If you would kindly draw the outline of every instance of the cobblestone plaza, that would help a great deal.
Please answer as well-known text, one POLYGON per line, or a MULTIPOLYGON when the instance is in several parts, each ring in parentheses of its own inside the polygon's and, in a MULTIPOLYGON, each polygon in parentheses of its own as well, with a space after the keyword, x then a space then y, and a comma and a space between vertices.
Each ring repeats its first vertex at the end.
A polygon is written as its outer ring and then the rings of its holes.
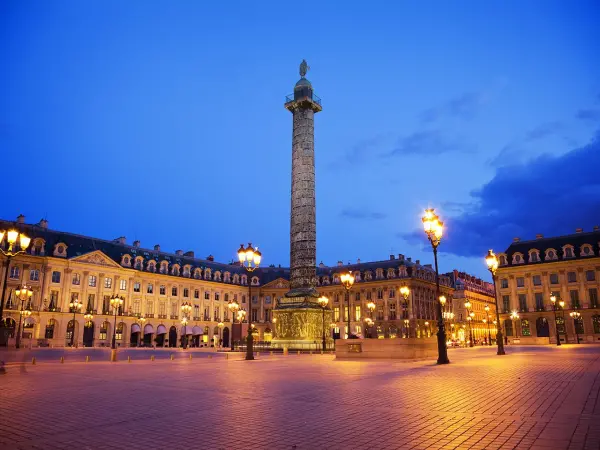
POLYGON ((335 361, 332 355, 317 355, 261 356, 253 363, 219 354, 201 357, 119 362, 78 362, 74 351, 64 364, 40 360, 36 366, 8 363, 0 382, 1 404, 0 447, 10 449, 110 449, 144 449, 155 448, 182 449, 288 449, 505 448, 600 449, 600 347, 568 345, 560 347, 508 347, 506 357, 496 357, 494 346, 451 350, 451 365, 437 366, 431 362, 367 362, 335 361))

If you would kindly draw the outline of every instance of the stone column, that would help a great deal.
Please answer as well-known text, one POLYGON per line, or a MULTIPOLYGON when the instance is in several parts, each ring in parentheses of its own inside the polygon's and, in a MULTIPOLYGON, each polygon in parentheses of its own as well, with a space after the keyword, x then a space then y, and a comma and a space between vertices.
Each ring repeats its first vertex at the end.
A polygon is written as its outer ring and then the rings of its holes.
MULTIPOLYGON (((42 310, 44 305, 44 301, 49 295, 49 285, 51 278, 52 270, 52 266, 43 266, 42 269, 43 279, 42 284, 41 297, 40 302, 41 300, 41 308, 42 310)), ((46 306, 49 306, 49 299, 48 302, 46 306)))
MULTIPOLYGON (((81 285, 82 305, 82 311, 85 312, 87 311, 88 300, 87 295, 88 279, 89 271, 83 271, 83 276, 81 280, 82 286, 81 285)), ((97 299, 94 300, 96 300, 94 305, 92 305, 92 309, 96 309, 97 299)))
POLYGON ((62 312, 69 312, 69 307, 68 307, 70 300, 70 291, 69 287, 71 282, 70 277, 73 269, 67 268, 63 272, 62 289, 63 305, 56 305, 60 307, 62 312))

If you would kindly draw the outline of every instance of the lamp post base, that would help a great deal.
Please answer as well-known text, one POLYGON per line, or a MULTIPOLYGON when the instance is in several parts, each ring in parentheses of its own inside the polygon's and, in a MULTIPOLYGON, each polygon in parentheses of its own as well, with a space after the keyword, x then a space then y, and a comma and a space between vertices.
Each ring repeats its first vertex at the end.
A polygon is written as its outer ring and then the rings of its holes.
POLYGON ((115 349, 111 349, 111 353, 110 360, 112 362, 117 362, 117 350, 115 349))

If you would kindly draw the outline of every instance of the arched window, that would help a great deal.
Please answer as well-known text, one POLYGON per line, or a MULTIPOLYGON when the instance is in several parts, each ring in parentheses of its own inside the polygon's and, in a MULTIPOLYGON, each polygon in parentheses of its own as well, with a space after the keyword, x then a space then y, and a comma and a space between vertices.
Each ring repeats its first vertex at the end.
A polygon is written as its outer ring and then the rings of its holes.
POLYGON ((142 270, 143 262, 143 257, 139 256, 135 258, 134 268, 137 270, 142 270))
POLYGON ((538 250, 530 250, 529 255, 529 261, 532 262, 538 262, 540 261, 539 252, 538 250))
POLYGON ((505 255, 500 255, 499 260, 499 265, 503 266, 507 264, 506 257, 505 255))
POLYGON ((101 324, 100 331, 100 336, 99 336, 101 340, 106 340, 107 338, 109 323, 106 321, 105 321, 101 324))
POLYGON ((152 261, 149 262, 147 266, 147 271, 152 272, 156 272, 156 262, 152 260, 152 261))
POLYGON ((180 268, 178 264, 174 264, 172 268, 172 275, 177 276, 181 275, 180 274, 180 268))
POLYGON ((521 335, 524 336, 531 336, 530 325, 530 323, 528 319, 521 319, 520 323, 521 325, 521 335))
POLYGON ((580 334, 584 334, 584 324, 583 319, 581 316, 574 320, 575 324, 576 333, 580 334))
POLYGON ((558 331, 559 334, 564 335, 565 333, 565 322, 563 317, 559 316, 556 318, 556 322, 558 331))
POLYGON ((66 338, 67 341, 70 341, 72 337, 74 331, 75 323, 73 320, 70 320, 67 325, 66 338))
POLYGON ((565 259, 574 257, 574 251, 572 246, 570 245, 565 245, 563 248, 563 258, 565 259))
POLYGON ((592 317, 592 318, 594 333, 599 334, 600 334, 600 315, 597 314, 592 317))
POLYGON ((168 270, 168 262, 166 261, 162 261, 160 265, 160 273, 163 274, 167 274, 168 270))
POLYGON ((524 259, 522 254, 517 252, 518 253, 513 254, 513 258, 512 263, 515 264, 520 264, 524 263, 524 259))
POLYGON ((128 267, 130 266, 131 262, 131 257, 128 255, 123 255, 122 260, 122 265, 128 267))
POLYGON ((206 268, 204 271, 204 279, 206 280, 210 280, 211 278, 211 270, 210 268, 206 268))
POLYGON ((594 254, 592 246, 589 244, 583 244, 581 247, 580 253, 581 255, 586 257, 589 256, 594 256, 594 254))
POLYGON ((55 329, 56 323, 55 319, 49 319, 45 329, 45 338, 48 339, 52 339, 54 336, 55 329))
POLYGON ((505 330, 505 334, 507 337, 512 336, 513 336, 513 328, 512 319, 506 319, 504 323, 505 330))
POLYGON ((545 260, 553 260, 557 259, 557 253, 555 249, 551 248, 545 251, 545 260))

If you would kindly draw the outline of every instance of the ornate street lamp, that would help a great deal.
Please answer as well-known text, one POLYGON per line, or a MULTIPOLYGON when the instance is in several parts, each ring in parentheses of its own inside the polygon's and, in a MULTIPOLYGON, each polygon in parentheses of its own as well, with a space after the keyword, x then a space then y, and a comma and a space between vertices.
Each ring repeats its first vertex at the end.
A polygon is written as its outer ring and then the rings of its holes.
POLYGON ((16 297, 21 300, 20 311, 20 315, 17 334, 16 339, 16 343, 15 345, 18 350, 20 348, 21 334, 21 324, 24 317, 26 318, 30 316, 32 313, 30 309, 25 307, 25 301, 27 301, 33 296, 33 291, 25 285, 15 291, 16 297))
MULTIPOLYGON (((262 256, 257 247, 253 249, 252 245, 250 242, 247 248, 244 248, 242 244, 238 252, 238 258, 242 267, 250 274, 256 270, 260 265, 262 256)), ((251 291, 252 283, 250 279, 248 283, 249 289, 249 305, 248 330, 247 339, 246 360, 254 360, 253 351, 252 320, 252 298, 251 291)))
POLYGON ((409 319, 404 319, 403 321, 405 328, 406 339, 407 338, 409 338, 409 319))
POLYGON ((72 329, 70 345, 72 348, 74 345, 74 337, 76 329, 76 321, 75 323, 76 314, 82 307, 82 305, 79 300, 78 298, 72 300, 69 304, 70 310, 72 311, 73 315, 73 329, 72 329))
POLYGON ((578 330, 577 325, 578 319, 579 319, 581 315, 578 311, 574 311, 570 313, 570 315, 573 319, 574 326, 576 335, 576 343, 579 344, 578 330))
POLYGON ((558 327, 557 316, 557 304, 556 306, 557 300, 557 296, 553 293, 551 293, 550 299, 552 303, 553 313, 554 313, 555 325, 556 336, 557 346, 561 345, 558 327))
MULTIPOLYGON (((400 293, 402 296, 404 300, 403 305, 403 312, 405 319, 409 319, 408 314, 408 298, 410 294, 410 289, 406 286, 402 286, 400 289, 400 293)), ((410 337, 410 321, 409 323, 409 328, 408 332, 407 337, 410 337)))
POLYGON ((519 318, 520 317, 517 311, 515 310, 513 310, 510 316, 510 317, 515 323, 515 338, 519 338, 518 332, 518 328, 516 322, 519 318))
MULTIPOLYGON (((228 307, 231 313, 232 319, 232 327, 231 338, 230 336, 231 341, 230 345, 231 351, 234 351, 234 346, 233 331, 236 320, 237 313, 240 307, 239 302, 238 304, 237 300, 233 299, 233 300, 229 302, 228 307)), ((274 317, 273 321, 277 320, 274 317)), ((240 323, 240 327, 241 329, 241 325, 240 323)))
MULTIPOLYGON (((368 307, 370 313, 370 317, 369 326, 372 326, 374 322, 373 321, 373 313, 376 308, 376 304, 371 300, 367 303, 367 309, 368 307)), ((371 328, 369 331, 369 337, 372 338, 373 338, 372 332, 374 331, 371 328)))
MULTIPOLYGON (((441 241, 443 233, 443 223, 435 213, 433 209, 427 209, 422 219, 424 230, 433 250, 436 276, 436 298, 440 297, 440 290, 439 275, 437 255, 437 249, 441 241)), ((442 315, 441 303, 436 302, 436 309, 438 324, 437 340, 438 346, 438 364, 447 364, 450 362, 447 354, 447 347, 445 337, 445 330, 444 321, 442 315)))
POLYGON ((24 253, 29 246, 31 239, 24 234, 13 229, 8 231, 0 230, 0 252, 7 258, 5 262, 6 266, 3 280, 2 295, 0 299, 0 345, 2 345, 6 340, 7 335, 4 329, 5 327, 5 322, 3 319, 3 312, 6 294, 7 282, 9 275, 10 262, 14 256, 24 253), (4 250, 3 246, 5 237, 8 245, 8 249, 4 250))
MULTIPOLYGON (((242 309, 240 309, 237 313, 237 318, 240 323, 240 330, 244 321, 247 314, 246 310, 242 309)), ((248 327, 250 331, 248 332, 251 332, 251 326, 248 327)))
POLYGON ((465 307, 467 311, 467 318, 469 329, 469 347, 473 347, 473 338, 471 325, 471 321, 474 315, 474 313, 472 313, 470 309, 472 305, 471 305, 470 301, 467 300, 464 304, 465 307))
POLYGON ((219 329, 219 347, 221 347, 222 339, 222 331, 224 327, 224 323, 223 322, 219 322, 217 325, 219 329))
POLYGON ((182 339, 182 347, 183 349, 187 349, 187 330, 186 326, 189 321, 189 313, 191 312, 192 308, 192 304, 188 302, 184 302, 181 306, 181 310, 183 316, 181 321, 184 326, 183 334, 182 339))
POLYGON ((93 314, 89 311, 84 314, 85 326, 86 328, 90 328, 92 325, 93 314))
POLYGON ((119 309, 124 303, 124 298, 118 295, 114 295, 110 300, 110 305, 113 309, 114 320, 113 327, 112 348, 115 352, 117 350, 116 341, 116 322, 119 309))
POLYGON ((424 324, 425 328, 426 327, 427 332, 427 336, 428 338, 431 334, 430 325, 429 321, 425 321, 424 324))
POLYGON ((142 316, 138 319, 140 323, 140 332, 139 341, 139 345, 141 345, 143 339, 144 333, 144 324, 146 320, 147 319, 143 316, 142 316))
POLYGON ((497 355, 505 355, 504 344, 500 323, 498 303, 496 285, 496 273, 499 263, 498 259, 494 252, 490 249, 487 254, 485 258, 488 269, 492 275, 494 291, 494 295, 496 318, 495 322, 496 326, 496 340, 498 349, 497 351, 497 355))
POLYGON ((488 346, 491 346, 491 337, 490 326, 489 309, 490 311, 489 305, 485 305, 484 309, 486 313, 486 318, 484 322, 485 323, 487 323, 488 337, 488 346))
POLYGON ((328 297, 322 296, 318 298, 318 303, 321 307, 322 309, 322 349, 324 353, 326 350, 326 346, 325 325, 325 311, 329 301, 328 297))
POLYGON ((347 306, 347 311, 348 333, 348 339, 355 338, 354 334, 351 334, 350 327, 351 316, 350 305, 350 297, 349 292, 352 287, 354 283, 355 279, 354 275, 350 272, 345 273, 340 276, 341 283, 345 289, 345 294, 347 306))

